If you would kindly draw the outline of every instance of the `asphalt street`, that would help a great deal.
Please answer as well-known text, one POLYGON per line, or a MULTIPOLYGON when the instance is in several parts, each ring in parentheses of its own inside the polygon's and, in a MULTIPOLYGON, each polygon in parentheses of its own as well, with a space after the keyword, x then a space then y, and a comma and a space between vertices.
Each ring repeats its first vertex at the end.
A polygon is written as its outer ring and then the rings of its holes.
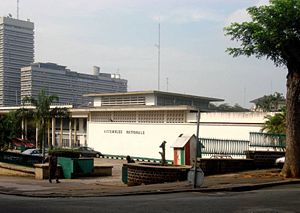
POLYGON ((45 213, 56 212, 68 212, 77 213, 86 212, 90 213, 97 212, 131 212, 135 213, 140 212, 146 213, 151 212, 170 212, 174 213, 179 212, 222 212, 271 213, 279 213, 300 212, 300 184, 294 184, 267 188, 259 190, 244 192, 228 192, 206 193, 195 192, 152 195, 103 197, 79 198, 33 198, 18 196, 14 196, 0 195, 0 206, 1 212, 10 213, 26 213, 41 212, 45 213))

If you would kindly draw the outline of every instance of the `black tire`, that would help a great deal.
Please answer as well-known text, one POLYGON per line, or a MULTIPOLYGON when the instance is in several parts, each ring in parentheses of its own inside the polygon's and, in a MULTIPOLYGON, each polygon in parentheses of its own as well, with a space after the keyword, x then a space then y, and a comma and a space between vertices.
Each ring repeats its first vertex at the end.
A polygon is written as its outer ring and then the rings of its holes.
POLYGON ((100 158, 101 155, 98 153, 96 154, 96 158, 100 158))
POLYGON ((83 157, 82 154, 79 154, 79 158, 82 158, 83 157))

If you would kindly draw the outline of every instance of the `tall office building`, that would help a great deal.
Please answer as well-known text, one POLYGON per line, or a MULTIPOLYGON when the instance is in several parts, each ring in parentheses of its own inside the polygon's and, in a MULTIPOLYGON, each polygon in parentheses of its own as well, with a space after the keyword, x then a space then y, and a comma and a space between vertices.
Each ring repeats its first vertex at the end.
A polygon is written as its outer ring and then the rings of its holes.
POLYGON ((20 71, 21 67, 28 66, 34 61, 34 23, 27 21, 20 20, 9 17, 0 17, 0 106, 11 106, 20 104, 20 96, 21 88, 20 81, 21 73, 20 71))
POLYGON ((21 98, 28 96, 37 99, 39 91, 43 89, 47 95, 55 95, 59 97, 59 103, 64 104, 81 105, 87 105, 94 100, 90 97, 83 96, 84 94, 93 93, 127 92, 127 80, 121 79, 119 74, 101 73, 99 67, 94 66, 93 74, 85 74, 72 71, 63 66, 52 63, 34 63, 29 66, 21 68, 21 98))

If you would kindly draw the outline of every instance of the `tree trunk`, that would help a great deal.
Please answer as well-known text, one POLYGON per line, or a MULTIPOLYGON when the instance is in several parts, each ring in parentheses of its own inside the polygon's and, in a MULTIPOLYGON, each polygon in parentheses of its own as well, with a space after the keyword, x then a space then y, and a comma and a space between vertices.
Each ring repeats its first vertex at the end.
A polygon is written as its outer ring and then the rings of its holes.
POLYGON ((294 70, 296 72, 292 72, 289 68, 289 73, 287 77, 287 112, 286 121, 287 125, 286 132, 287 137, 286 140, 286 147, 285 164, 282 173, 283 176, 289 178, 300 178, 300 102, 299 98, 300 92, 300 73, 294 70))

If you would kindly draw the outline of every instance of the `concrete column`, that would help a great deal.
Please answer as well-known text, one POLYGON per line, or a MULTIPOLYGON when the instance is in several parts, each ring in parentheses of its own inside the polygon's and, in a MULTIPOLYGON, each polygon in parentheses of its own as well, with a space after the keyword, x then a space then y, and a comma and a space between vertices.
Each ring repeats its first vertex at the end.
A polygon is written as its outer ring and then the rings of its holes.
POLYGON ((74 118, 74 145, 77 144, 77 118, 74 118))
POLYGON ((72 118, 69 118, 69 145, 72 149, 73 146, 72 139, 72 118))
POLYGON ((56 122, 55 118, 52 118, 52 125, 51 129, 52 133, 52 141, 51 142, 52 146, 55 146, 55 142, 56 136, 55 138, 56 125, 55 127, 56 123, 56 122))
POLYGON ((36 148, 40 147, 39 146, 38 142, 39 140, 39 129, 36 125, 36 148))
POLYGON ((60 142, 59 146, 62 147, 63 143, 63 120, 61 117, 60 122, 60 142))
POLYGON ((89 123, 90 115, 89 115, 86 121, 87 122, 86 125, 86 135, 85 146, 88 146, 88 142, 89 136, 88 138, 89 134, 89 123))
POLYGON ((78 120, 79 124, 79 128, 78 132, 83 133, 85 132, 83 127, 85 126, 83 126, 84 122, 85 119, 83 118, 81 118, 78 120))

